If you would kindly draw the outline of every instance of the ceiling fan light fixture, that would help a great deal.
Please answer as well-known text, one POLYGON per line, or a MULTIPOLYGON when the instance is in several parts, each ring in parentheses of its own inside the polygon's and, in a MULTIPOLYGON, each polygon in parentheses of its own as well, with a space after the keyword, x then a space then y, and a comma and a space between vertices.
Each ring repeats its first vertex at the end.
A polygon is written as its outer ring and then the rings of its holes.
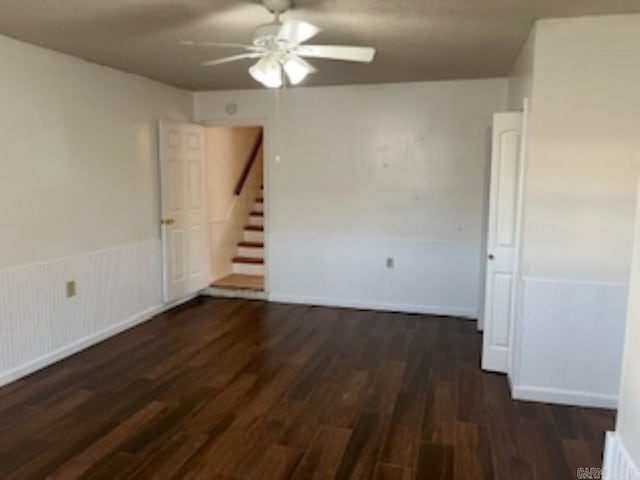
POLYGON ((313 73, 315 70, 310 64, 299 57, 291 54, 283 64, 283 67, 289 80, 292 85, 296 85, 304 81, 308 74, 313 73))
POLYGON ((278 88, 282 87, 283 83, 282 69, 279 60, 271 56, 266 56, 250 68, 249 71, 250 75, 257 81, 269 88, 278 88))

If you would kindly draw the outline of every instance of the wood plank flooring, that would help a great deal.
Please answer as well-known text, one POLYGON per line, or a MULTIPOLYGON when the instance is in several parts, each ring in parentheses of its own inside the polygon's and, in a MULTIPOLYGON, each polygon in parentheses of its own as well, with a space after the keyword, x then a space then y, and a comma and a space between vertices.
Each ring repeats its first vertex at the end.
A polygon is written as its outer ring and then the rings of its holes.
POLYGON ((218 288, 243 289, 262 291, 264 290, 264 277, 261 276, 238 274, 232 274, 213 282, 212 286, 218 288))
POLYGON ((511 401, 505 377, 479 371, 481 337, 474 322, 447 318, 203 298, 192 302, 18 382, 0 389, 0 479, 76 478, 133 479, 195 478, 210 479, 459 479, 542 480, 575 479, 577 466, 600 466, 604 431, 613 428, 614 412, 511 401))

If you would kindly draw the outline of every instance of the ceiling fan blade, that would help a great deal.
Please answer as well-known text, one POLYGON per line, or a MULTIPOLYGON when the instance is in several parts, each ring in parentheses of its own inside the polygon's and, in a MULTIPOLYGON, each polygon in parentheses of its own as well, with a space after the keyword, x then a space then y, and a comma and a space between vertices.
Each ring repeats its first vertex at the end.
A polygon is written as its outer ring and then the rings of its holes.
POLYGON ((262 56, 262 54, 257 52, 247 53, 214 60, 209 61, 201 63, 202 66, 213 66, 232 62, 241 60, 248 59, 258 58, 262 56))
POLYGON ((308 73, 313 73, 317 72, 317 69, 312 65, 308 62, 302 58, 296 55, 292 55, 291 54, 290 59, 294 60, 297 64, 301 65, 304 69, 308 71, 308 73))
POLYGON ((370 47, 341 46, 325 45, 301 45, 295 50, 295 54, 303 57, 314 58, 318 58, 368 63, 372 61, 375 55, 375 49, 370 47))
POLYGON ((296 20, 286 20, 283 24, 276 39, 285 41, 291 44, 298 45, 314 37, 320 32, 319 28, 307 22, 296 20))
POLYGON ((296 85, 303 81, 309 74, 316 72, 316 69, 308 62, 300 57, 292 54, 283 64, 283 68, 291 84, 296 85))
POLYGON ((258 50, 259 48, 255 46, 251 45, 247 45, 234 43, 214 42, 200 42, 188 40, 181 40, 179 43, 183 45, 192 46, 212 47, 235 48, 239 48, 249 50, 258 50))

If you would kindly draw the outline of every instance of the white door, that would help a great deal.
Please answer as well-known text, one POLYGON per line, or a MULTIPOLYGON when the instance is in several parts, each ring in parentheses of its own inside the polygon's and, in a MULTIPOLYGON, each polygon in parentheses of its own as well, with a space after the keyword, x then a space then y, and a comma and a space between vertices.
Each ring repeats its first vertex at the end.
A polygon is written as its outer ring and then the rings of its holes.
POLYGON ((494 114, 493 123, 490 192, 484 312, 484 324, 482 369, 507 373, 509 366, 511 335, 515 286, 516 279, 514 273, 516 268, 520 214, 520 194, 521 154, 520 150, 523 114, 512 112, 494 114))
POLYGON ((204 128, 197 125, 161 120, 159 129, 161 186, 161 215, 163 254, 163 289, 165 302, 171 302, 197 292, 207 287, 210 282, 208 237, 205 195, 205 143, 204 128))

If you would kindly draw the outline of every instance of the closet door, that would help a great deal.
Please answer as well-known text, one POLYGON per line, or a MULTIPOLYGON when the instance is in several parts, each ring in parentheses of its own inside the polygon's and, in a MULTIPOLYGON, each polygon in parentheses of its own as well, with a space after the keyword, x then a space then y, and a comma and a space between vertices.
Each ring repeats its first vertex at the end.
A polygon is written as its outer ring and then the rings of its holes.
POLYGON ((521 159, 520 149, 523 115, 519 113, 495 113, 493 124, 492 154, 486 273, 483 350, 482 367, 486 370, 508 373, 509 364, 514 295, 515 288, 516 252, 518 245, 518 227, 520 219, 519 199, 521 159))

